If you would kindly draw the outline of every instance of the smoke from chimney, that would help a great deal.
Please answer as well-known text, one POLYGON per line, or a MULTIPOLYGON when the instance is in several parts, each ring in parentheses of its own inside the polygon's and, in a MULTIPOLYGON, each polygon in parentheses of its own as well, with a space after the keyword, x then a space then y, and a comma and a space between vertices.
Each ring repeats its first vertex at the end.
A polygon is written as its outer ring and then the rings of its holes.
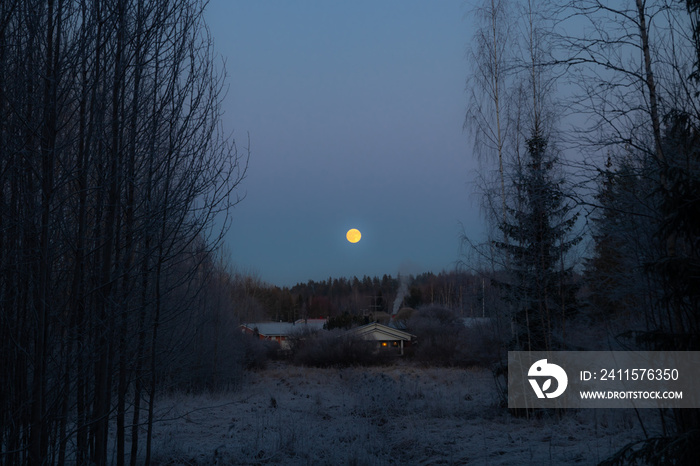
POLYGON ((399 288, 395 299, 393 304, 392 317, 396 315, 402 304, 405 297, 408 293, 408 287, 410 279, 409 277, 405 277, 400 274, 397 277, 399 281, 399 288))

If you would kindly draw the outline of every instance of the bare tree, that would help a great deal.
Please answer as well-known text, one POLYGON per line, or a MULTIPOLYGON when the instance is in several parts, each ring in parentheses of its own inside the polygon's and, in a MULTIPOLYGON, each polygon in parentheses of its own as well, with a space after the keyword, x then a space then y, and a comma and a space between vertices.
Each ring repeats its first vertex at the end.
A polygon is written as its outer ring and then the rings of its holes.
POLYGON ((0 332, 3 361, 0 365, 0 405, 0 464, 105 464, 113 458, 117 464, 149 462, 150 456, 139 451, 139 426, 143 424, 142 399, 149 400, 147 425, 152 426, 154 396, 160 386, 156 368, 171 343, 160 337, 159 328, 180 324, 206 283, 199 272, 230 222, 226 212, 240 200, 235 191, 245 174, 247 158, 239 155, 233 140, 220 128, 220 104, 224 74, 217 65, 203 19, 203 1, 165 2, 146 0, 94 1, 5 1, 0 6, 0 332), (116 449, 110 453, 106 439, 115 427, 116 449), (131 430, 131 452, 126 451, 127 429, 131 430), (130 425, 126 418, 129 407, 134 412, 130 425), (132 407, 127 400, 129 391, 135 393, 132 407))
POLYGON ((506 156, 506 140, 508 136, 509 124, 508 113, 509 94, 512 90, 513 65, 512 60, 513 37, 510 31, 513 24, 508 12, 513 5, 505 0, 487 0, 474 11, 480 23, 474 37, 475 44, 470 52, 470 60, 474 68, 466 84, 470 99, 464 127, 471 129, 474 135, 474 147, 477 156, 485 159, 487 168, 493 157, 497 166, 500 201, 500 217, 505 220, 506 210, 506 177, 504 167, 506 156))
MULTIPOLYGON (((600 148, 606 164, 597 170, 600 176, 598 195, 591 204, 597 211, 594 254, 590 271, 596 305, 606 307, 617 301, 638 319, 627 321, 630 331, 618 336, 634 348, 691 350, 699 332, 697 293, 684 277, 693 276, 698 260, 696 213, 691 214, 688 208, 697 204, 698 174, 697 136, 700 125, 697 84, 695 80, 697 60, 697 10, 694 2, 651 1, 636 0, 611 4, 592 1, 566 3, 561 9, 560 48, 553 63, 564 65, 582 91, 574 104, 577 111, 588 116, 593 124, 580 132, 578 142, 592 152, 600 148), (583 28, 575 26, 580 21, 586 22, 583 28)), ((620 453, 616 458, 657 462, 662 450, 687 464, 698 462, 696 449, 686 447, 700 423, 696 410, 677 410, 672 413, 675 429, 660 440, 620 453)))

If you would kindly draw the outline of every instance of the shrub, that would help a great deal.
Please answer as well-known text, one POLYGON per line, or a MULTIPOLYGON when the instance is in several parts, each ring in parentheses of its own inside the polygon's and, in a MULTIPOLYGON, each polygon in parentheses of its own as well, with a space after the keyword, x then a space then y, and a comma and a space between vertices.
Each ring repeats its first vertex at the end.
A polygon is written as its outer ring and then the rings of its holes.
POLYGON ((463 323, 459 320, 454 312, 448 309, 436 306, 429 306, 421 309, 414 313, 407 323, 407 330, 417 336, 417 345, 414 351, 415 358, 422 363, 432 365, 454 365, 456 356, 460 342, 459 335, 464 328, 463 323))
POLYGON ((288 350, 285 352, 287 357, 294 359, 295 355, 303 348, 307 341, 312 340, 318 337, 320 330, 307 327, 308 326, 301 326, 290 333, 287 338, 288 350))
POLYGON ((401 329, 404 329, 408 327, 408 323, 413 315, 417 312, 412 308, 404 307, 399 309, 394 318, 394 322, 397 327, 401 329))
POLYGON ((357 336, 340 331, 317 332, 312 338, 307 339, 297 349, 294 355, 295 363, 304 365, 320 367, 338 366, 371 365, 386 363, 392 355, 377 351, 376 343, 372 341, 367 341, 357 336))
POLYGON ((274 358, 280 350, 280 345, 276 341, 268 340, 262 340, 257 337, 249 335, 243 335, 243 341, 242 364, 247 370, 253 370, 264 369, 267 365, 268 360, 274 358))
POLYGON ((490 367, 501 359, 501 341, 497 334, 496 330, 492 324, 477 324, 477 325, 463 328, 460 332, 459 337, 459 342, 455 356, 455 363, 460 366, 466 367, 473 366, 490 367))
POLYGON ((417 344, 414 351, 415 358, 420 362, 427 365, 452 366, 488 366, 499 358, 499 346, 494 329, 488 324, 466 327, 463 320, 452 310, 437 306, 428 306, 414 312, 407 322, 407 330, 417 336, 417 344))

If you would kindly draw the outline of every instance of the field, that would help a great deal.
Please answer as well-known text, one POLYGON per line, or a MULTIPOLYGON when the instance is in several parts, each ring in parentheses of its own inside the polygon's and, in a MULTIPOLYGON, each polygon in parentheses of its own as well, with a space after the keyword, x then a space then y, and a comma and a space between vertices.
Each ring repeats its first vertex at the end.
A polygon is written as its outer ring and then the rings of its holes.
MULTIPOLYGON (((498 406, 493 378, 489 371, 480 369, 423 368, 407 365, 372 368, 318 369, 276 364, 266 370, 250 373, 244 384, 234 392, 202 395, 172 394, 158 401, 159 422, 155 425, 153 455, 158 465, 254 464, 472 464, 495 465, 518 464, 595 464, 630 442, 643 436, 636 413, 629 410, 582 410, 557 418, 547 415, 538 419, 515 418, 498 406)), ((649 431, 654 412, 640 413, 650 420, 644 425, 649 431)))

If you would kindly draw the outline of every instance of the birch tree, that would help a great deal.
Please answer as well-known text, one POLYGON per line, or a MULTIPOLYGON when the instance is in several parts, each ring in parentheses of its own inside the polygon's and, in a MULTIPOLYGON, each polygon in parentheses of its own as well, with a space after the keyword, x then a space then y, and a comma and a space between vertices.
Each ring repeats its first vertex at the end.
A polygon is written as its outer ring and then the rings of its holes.
POLYGON ((0 464, 141 464, 150 462, 155 394, 163 385, 158 367, 175 344, 161 337, 163 325, 183 325, 183 318, 195 303, 198 289, 207 283, 198 271, 220 241, 229 221, 214 222, 240 200, 236 190, 244 175, 247 161, 219 124, 224 72, 217 64, 203 20, 203 1, 167 2, 144 0, 94 1, 51 0, 1 2, 0 7, 0 346, 3 356, 0 369, 0 433, 0 464), (147 424, 146 453, 139 442, 140 425, 147 424), (117 448, 109 449, 108 440, 113 432, 117 448), (131 434, 131 449, 127 452, 127 433, 131 434))
MULTIPOLYGON (((474 38, 474 45, 469 55, 472 71, 467 83, 469 95, 469 104, 464 126, 472 131, 474 138, 474 152, 484 163, 487 171, 495 164, 497 172, 496 181, 497 187, 498 207, 487 203, 494 210, 494 214, 504 220, 506 215, 506 182, 505 165, 508 160, 506 142, 509 132, 509 95, 512 91, 512 56, 513 38, 509 31, 512 25, 512 21, 508 14, 508 10, 513 7, 513 3, 503 0, 487 0, 475 10, 475 15, 479 23, 474 38)), ((483 179, 485 191, 489 192, 489 175, 483 179)))

